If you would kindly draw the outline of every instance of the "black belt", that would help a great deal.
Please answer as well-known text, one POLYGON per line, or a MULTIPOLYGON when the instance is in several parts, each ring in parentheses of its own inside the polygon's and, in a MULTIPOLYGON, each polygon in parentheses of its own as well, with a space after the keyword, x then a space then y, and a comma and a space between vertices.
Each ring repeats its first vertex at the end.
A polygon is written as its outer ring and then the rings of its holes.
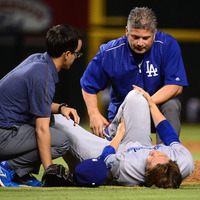
POLYGON ((10 127, 4 128, 0 127, 1 129, 10 130, 17 131, 17 127, 15 126, 10 127))

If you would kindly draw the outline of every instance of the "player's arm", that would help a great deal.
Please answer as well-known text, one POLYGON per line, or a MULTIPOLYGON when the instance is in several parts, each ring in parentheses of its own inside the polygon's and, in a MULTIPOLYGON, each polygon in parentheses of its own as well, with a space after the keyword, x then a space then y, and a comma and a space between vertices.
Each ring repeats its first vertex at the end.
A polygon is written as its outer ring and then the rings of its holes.
POLYGON ((51 113, 53 114, 61 114, 67 118, 68 120, 72 118, 73 118, 74 122, 74 126, 75 124, 79 124, 80 122, 80 118, 78 114, 77 113, 76 109, 71 108, 64 106, 62 106, 60 110, 62 112, 60 113, 59 112, 59 108, 60 104, 54 103, 52 103, 51 108, 51 113))
POLYGON ((156 103, 154 104, 160 104, 167 101, 168 100, 172 98, 181 94, 183 89, 183 86, 177 85, 166 85, 161 88, 155 93, 151 96, 153 101, 156 103))
POLYGON ((116 152, 117 150, 119 145, 124 136, 126 131, 125 126, 124 118, 122 115, 121 120, 121 121, 118 126, 117 130, 116 135, 113 139, 109 144, 111 146, 115 149, 116 152))
POLYGON ((124 136, 126 131, 125 126, 124 118, 122 115, 121 120, 121 122, 119 123, 115 137, 113 139, 109 144, 109 145, 104 148, 102 154, 100 158, 103 160, 109 155, 111 154, 115 154, 118 148, 120 143, 124 136))
POLYGON ((109 125, 109 123, 101 114, 98 108, 97 95, 98 94, 92 94, 85 92, 82 88, 82 94, 87 107, 88 113, 90 120, 90 127, 92 131, 92 133, 100 137, 103 137, 103 129, 104 125, 109 125))
POLYGON ((44 169, 45 169, 52 164, 51 149, 51 137, 49 127, 50 118, 48 118, 36 117, 36 131, 38 147, 41 161, 43 165, 44 169))

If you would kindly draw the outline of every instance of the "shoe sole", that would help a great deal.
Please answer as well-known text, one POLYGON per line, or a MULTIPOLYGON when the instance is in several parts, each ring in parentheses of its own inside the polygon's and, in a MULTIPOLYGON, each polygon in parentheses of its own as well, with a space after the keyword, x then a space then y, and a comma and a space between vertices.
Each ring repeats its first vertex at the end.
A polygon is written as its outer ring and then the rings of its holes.
POLYGON ((31 187, 33 186, 23 185, 19 185, 19 187, 31 187))
POLYGON ((1 180, 0 178, 0 186, 5 187, 6 187, 1 180))
MULTIPOLYGON (((1 180, 0 178, 0 188, 1 186, 4 187, 17 187, 15 186, 5 186, 1 180)), ((24 187, 26 186, 21 186, 24 187)), ((20 186, 19 185, 19 187, 20 187, 20 186)))

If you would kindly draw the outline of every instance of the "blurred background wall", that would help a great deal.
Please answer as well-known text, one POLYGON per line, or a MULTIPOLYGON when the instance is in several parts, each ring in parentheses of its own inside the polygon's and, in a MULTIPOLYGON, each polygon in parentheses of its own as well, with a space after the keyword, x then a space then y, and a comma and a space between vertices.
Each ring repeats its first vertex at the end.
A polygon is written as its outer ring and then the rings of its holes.
MULTIPOLYGON (((0 79, 30 54, 45 51, 45 35, 47 30, 52 26, 58 24, 66 24, 74 26, 82 32, 84 39, 83 46, 81 50, 85 55, 74 62, 70 70, 59 73, 60 82, 57 85, 54 101, 60 103, 65 102, 70 106, 76 108, 80 116, 83 123, 88 121, 86 108, 81 94, 80 79, 85 69, 90 61, 97 53, 101 44, 124 35, 127 17, 131 9, 136 6, 148 6, 154 10, 158 19, 158 29, 170 34, 178 40, 181 49, 189 84, 189 87, 184 88, 183 94, 179 97, 182 103, 182 122, 200 123, 200 63, 199 59, 200 51, 200 8, 198 0, 194 0, 190 1, 186 0, 74 0, 0 0, 0 79)), ((104 92, 99 95, 101 111, 106 115, 106 108, 108 99, 107 92, 104 92)))

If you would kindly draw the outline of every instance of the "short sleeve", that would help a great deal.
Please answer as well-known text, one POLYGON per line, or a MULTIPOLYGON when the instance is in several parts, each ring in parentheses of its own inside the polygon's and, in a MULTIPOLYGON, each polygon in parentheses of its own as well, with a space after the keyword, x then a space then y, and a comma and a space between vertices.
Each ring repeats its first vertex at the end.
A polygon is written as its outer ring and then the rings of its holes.
POLYGON ((45 66, 46 67, 41 67, 39 70, 35 69, 33 74, 30 76, 28 84, 28 96, 29 100, 30 112, 31 113, 34 115, 42 117, 50 117, 51 113, 51 105, 52 103, 55 90, 55 84, 53 83, 51 74, 47 67, 45 66))

